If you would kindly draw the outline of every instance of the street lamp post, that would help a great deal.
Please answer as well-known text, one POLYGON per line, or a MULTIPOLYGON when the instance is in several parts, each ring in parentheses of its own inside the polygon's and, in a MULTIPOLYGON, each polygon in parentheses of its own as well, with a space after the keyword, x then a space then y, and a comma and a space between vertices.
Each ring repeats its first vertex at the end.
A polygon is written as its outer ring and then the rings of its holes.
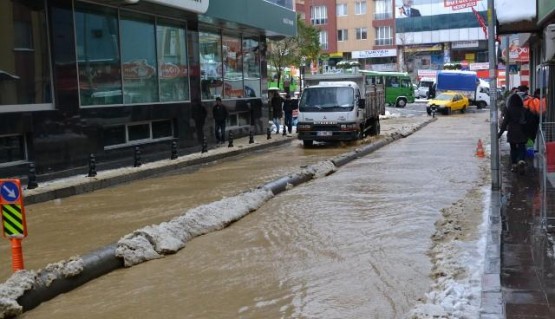
POLYGON ((497 57, 495 51, 495 17, 494 0, 488 0, 488 9, 487 13, 488 21, 488 33, 489 67, 490 89, 490 127, 491 149, 491 162, 492 190, 497 191, 501 190, 499 142, 497 137, 498 125, 497 92, 497 57))

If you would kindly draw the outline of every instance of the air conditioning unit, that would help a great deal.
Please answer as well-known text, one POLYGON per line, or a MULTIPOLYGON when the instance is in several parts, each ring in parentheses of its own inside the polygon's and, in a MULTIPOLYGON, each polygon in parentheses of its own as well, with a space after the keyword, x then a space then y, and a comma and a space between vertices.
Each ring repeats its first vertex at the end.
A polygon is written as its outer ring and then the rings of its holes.
POLYGON ((544 29, 543 46, 542 44, 543 50, 543 61, 549 61, 553 59, 555 55, 555 24, 550 24, 544 29))

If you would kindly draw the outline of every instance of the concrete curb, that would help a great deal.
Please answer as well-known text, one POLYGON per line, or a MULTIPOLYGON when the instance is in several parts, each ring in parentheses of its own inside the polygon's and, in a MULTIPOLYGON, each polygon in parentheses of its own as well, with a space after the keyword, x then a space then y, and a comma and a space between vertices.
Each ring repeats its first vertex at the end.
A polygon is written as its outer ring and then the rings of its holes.
MULTIPOLYGON (((82 265, 78 274, 66 276, 63 271, 46 269, 39 272, 32 288, 23 292, 17 299, 17 303, 23 307, 23 312, 30 310, 60 294, 67 292, 114 270, 124 267, 123 259, 116 256, 117 243, 115 243, 90 253, 81 257, 82 265)), ((357 150, 340 155, 330 160, 328 166, 332 168, 328 175, 333 173, 335 169, 374 151, 399 139, 410 135, 436 119, 430 118, 409 131, 391 134, 385 138, 364 146, 357 150)), ((269 190, 275 194, 281 193, 292 187, 319 177, 313 173, 318 171, 317 163, 298 173, 276 179, 259 187, 269 190)), ((93 183, 94 187, 88 184, 68 186, 67 190, 59 192, 54 190, 42 197, 35 196, 35 200, 47 198, 53 199, 57 195, 70 195, 79 191, 92 191, 106 185, 114 185, 126 181, 132 181, 131 177, 114 178, 114 181, 100 181, 93 183)), ((200 164, 196 161, 185 161, 163 169, 147 170, 130 175, 136 178, 143 178, 189 165, 200 164)), ((239 154, 240 149, 210 158, 214 160, 239 154)), ((283 141, 261 145, 257 149, 292 141, 288 139, 283 141)), ((206 162, 208 157, 204 157, 202 162, 206 162)), ((242 150, 253 150, 251 148, 242 150)))
POLYGON ((502 228, 501 219, 502 196, 501 191, 491 191, 490 213, 488 217, 488 227, 486 243, 486 248, 484 266, 482 277, 482 290, 481 301, 480 318, 487 319, 498 319, 505 318, 504 314, 501 281, 501 242, 502 228))

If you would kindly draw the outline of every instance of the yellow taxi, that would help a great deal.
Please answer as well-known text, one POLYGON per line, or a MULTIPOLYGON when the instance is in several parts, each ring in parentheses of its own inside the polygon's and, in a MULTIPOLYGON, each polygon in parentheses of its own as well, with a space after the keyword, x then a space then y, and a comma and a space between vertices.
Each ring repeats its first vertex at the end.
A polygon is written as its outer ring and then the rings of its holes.
POLYGON ((469 105, 469 101, 467 97, 459 93, 455 92, 448 91, 442 93, 438 95, 433 99, 429 100, 427 106, 427 114, 431 115, 433 110, 441 112, 446 115, 451 114, 452 111, 459 111, 462 113, 464 113, 469 105))

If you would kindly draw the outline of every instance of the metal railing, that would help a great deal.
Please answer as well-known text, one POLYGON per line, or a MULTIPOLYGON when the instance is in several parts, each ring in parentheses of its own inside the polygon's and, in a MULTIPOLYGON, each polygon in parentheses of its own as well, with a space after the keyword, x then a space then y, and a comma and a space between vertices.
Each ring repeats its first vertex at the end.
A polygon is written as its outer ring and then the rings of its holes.
POLYGON ((555 122, 543 122, 540 126, 537 142, 538 147, 537 158, 539 173, 540 198, 538 199, 542 226, 547 232, 555 232, 555 122))

